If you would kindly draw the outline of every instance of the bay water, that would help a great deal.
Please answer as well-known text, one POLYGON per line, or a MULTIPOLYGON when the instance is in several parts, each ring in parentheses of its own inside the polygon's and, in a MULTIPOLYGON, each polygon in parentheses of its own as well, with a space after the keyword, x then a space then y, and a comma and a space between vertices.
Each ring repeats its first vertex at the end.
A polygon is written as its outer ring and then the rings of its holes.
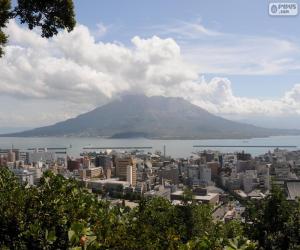
POLYGON ((274 137, 246 139, 225 139, 203 140, 154 140, 142 138, 124 139, 118 139, 75 137, 34 137, 30 138, 16 137, 0 137, 0 149, 7 149, 13 147, 22 150, 26 150, 29 148, 45 147, 52 148, 60 148, 64 147, 67 148, 67 154, 73 157, 78 157, 85 147, 152 147, 152 149, 145 149, 146 152, 154 152, 157 150, 163 152, 165 145, 166 151, 166 155, 169 155, 175 158, 191 156, 195 152, 206 149, 217 150, 225 153, 228 152, 242 151, 242 150, 255 156, 262 154, 274 149, 272 146, 296 146, 296 148, 288 148, 288 150, 300 150, 300 136, 272 136, 274 137), (223 147, 205 147, 195 148, 194 145, 206 145, 225 146, 223 147), (263 147, 250 147, 252 146, 265 146, 263 147))

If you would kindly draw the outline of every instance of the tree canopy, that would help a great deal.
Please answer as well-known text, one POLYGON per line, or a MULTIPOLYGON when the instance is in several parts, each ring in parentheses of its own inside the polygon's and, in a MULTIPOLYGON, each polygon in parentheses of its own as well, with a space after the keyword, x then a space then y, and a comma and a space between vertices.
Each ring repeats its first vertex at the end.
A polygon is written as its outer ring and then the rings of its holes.
POLYGON ((274 185, 272 188, 272 194, 265 199, 249 203, 246 213, 246 228, 247 234, 251 239, 256 240, 263 249, 300 249, 300 201, 288 201, 283 191, 279 187, 274 185))
POLYGON ((3 46, 8 42, 8 38, 3 30, 6 26, 9 20, 13 18, 19 19, 22 24, 27 24, 29 29, 32 29, 38 26, 41 30, 41 36, 48 38, 53 36, 57 34, 60 29, 66 29, 68 32, 72 31, 76 23, 75 19, 74 4, 72 0, 18 0, 16 5, 13 9, 11 6, 11 0, 0 0, 0 57, 4 54, 3 46))
POLYGON ((50 172, 45 173, 37 186, 22 185, 8 169, 0 167, 0 249, 134 249, 150 249, 188 250, 195 249, 205 250, 264 249, 300 249, 300 201, 287 201, 282 190, 274 185, 271 195, 264 200, 254 201, 249 201, 245 214, 245 222, 234 220, 229 222, 215 221, 212 216, 213 209, 209 205, 199 204, 191 201, 191 195, 189 191, 185 191, 187 198, 181 205, 174 205, 169 201, 163 198, 142 198, 137 207, 131 209, 123 204, 114 205, 83 188, 76 180, 68 179, 50 172))
POLYGON ((228 223, 214 222, 212 215, 212 208, 208 205, 200 205, 193 203, 175 206, 169 201, 162 198, 142 199, 136 208, 131 209, 122 205, 113 205, 82 188, 75 180, 65 178, 47 171, 40 181, 39 185, 35 187, 20 184, 8 169, 0 168, 0 219, 1 223, 0 232, 0 249, 142 249, 204 249, 255 249, 255 244, 245 238, 242 224, 236 220, 228 223))

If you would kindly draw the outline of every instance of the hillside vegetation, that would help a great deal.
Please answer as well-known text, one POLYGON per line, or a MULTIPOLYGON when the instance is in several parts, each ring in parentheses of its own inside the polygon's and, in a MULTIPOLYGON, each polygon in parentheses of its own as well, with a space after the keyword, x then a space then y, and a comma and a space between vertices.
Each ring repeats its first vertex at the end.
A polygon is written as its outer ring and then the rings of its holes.
POLYGON ((83 189, 75 180, 66 179, 61 176, 46 172, 37 187, 20 185, 18 181, 8 169, 0 167, 0 249, 184 249, 299 249, 299 241, 300 220, 299 203, 288 203, 280 191, 276 189, 273 195, 266 200, 257 204, 250 204, 246 214, 246 224, 234 221, 225 224, 221 222, 215 222, 212 217, 212 209, 207 205, 200 205, 189 202, 191 197, 187 193, 184 205, 176 206, 162 198, 142 199, 137 207, 133 209, 120 205, 114 206, 83 189))

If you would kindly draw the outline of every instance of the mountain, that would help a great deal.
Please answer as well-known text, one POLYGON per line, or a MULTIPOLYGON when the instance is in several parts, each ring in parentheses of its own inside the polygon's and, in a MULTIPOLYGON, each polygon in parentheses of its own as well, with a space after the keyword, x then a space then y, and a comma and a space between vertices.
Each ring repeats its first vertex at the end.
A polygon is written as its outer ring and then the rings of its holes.
POLYGON ((263 137, 275 135, 289 135, 300 134, 300 130, 267 129, 251 125, 244 123, 234 122, 212 114, 201 108, 181 98, 170 98, 158 96, 148 97, 141 95, 128 95, 113 101, 105 105, 71 119, 48 126, 17 133, 6 134, 1 136, 20 137, 53 136, 93 136, 119 138, 139 137, 167 139, 225 139, 263 137))
POLYGON ((26 130, 32 129, 32 127, 0 127, 0 134, 3 133, 3 134, 6 133, 6 134, 9 133, 13 133, 20 132, 26 130))

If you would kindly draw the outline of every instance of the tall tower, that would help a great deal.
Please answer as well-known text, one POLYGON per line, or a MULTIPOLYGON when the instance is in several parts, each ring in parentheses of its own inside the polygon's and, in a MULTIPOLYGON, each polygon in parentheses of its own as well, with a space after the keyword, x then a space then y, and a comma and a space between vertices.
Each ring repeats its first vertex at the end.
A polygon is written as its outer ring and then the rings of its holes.
POLYGON ((127 174, 126 181, 130 183, 131 186, 136 186, 136 166, 134 166, 128 165, 127 168, 127 174))

